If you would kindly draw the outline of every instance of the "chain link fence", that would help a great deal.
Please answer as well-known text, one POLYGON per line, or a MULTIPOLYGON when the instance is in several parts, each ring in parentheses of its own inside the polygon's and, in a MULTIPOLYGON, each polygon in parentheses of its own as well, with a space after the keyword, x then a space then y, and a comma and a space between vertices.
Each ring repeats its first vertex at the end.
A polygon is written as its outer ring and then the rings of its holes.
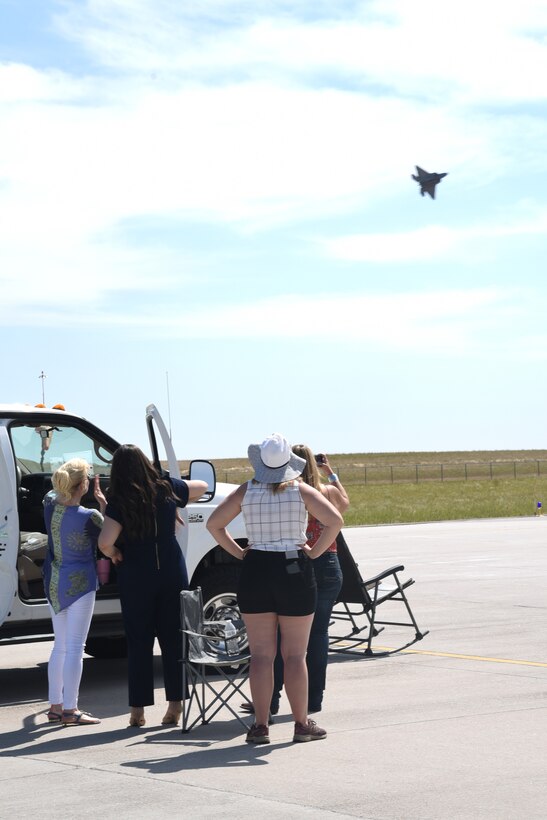
MULTIPOLYGON (((534 460, 521 460, 477 461, 426 463, 400 463, 391 465, 381 464, 332 464, 334 470, 344 484, 386 484, 454 481, 468 481, 529 478, 547 476, 547 460, 536 459, 534 460)), ((217 469, 217 480, 233 484, 240 484, 254 476, 251 467, 235 467, 228 469, 217 469)))

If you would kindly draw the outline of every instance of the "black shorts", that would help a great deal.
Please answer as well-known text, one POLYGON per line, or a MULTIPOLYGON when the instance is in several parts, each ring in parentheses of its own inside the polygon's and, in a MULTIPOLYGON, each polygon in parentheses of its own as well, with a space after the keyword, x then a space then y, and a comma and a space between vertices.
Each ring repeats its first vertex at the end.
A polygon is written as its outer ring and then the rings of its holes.
POLYGON ((271 612, 286 616, 301 616, 315 613, 317 593, 312 561, 299 549, 297 559, 288 559, 284 552, 269 552, 251 549, 244 558, 237 596, 239 609, 242 613, 253 614, 271 612))

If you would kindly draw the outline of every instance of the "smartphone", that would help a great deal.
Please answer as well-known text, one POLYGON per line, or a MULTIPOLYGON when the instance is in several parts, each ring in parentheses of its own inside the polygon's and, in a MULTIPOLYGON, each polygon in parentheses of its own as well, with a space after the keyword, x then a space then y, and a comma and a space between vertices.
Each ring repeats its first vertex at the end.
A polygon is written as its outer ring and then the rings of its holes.
POLYGON ((286 572, 291 575, 300 573, 301 571, 298 559, 299 555, 298 550, 292 551, 286 551, 286 572))
POLYGON ((317 454, 314 456, 315 460, 318 465, 322 465, 326 463, 326 458, 325 454, 317 454))

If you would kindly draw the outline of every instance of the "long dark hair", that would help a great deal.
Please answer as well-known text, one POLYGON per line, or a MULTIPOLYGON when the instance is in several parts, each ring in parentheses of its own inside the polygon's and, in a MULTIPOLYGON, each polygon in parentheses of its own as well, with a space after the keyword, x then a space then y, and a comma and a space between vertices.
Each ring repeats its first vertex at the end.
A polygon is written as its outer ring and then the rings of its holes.
POLYGON ((171 483, 160 475, 155 467, 141 450, 134 445, 124 444, 115 451, 112 462, 108 500, 114 502, 121 515, 124 535, 128 540, 139 539, 153 535, 155 531, 155 514, 157 501, 176 500, 171 483))

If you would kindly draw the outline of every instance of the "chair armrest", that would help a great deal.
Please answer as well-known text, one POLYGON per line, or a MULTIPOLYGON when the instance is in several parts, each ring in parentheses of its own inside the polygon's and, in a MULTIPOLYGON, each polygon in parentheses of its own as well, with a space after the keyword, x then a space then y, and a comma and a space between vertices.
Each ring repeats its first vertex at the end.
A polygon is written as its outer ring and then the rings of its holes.
POLYGON ((363 580, 362 583, 366 586, 378 583, 387 577, 391 576, 399 572, 404 571, 404 565, 398 565, 383 571, 375 576, 363 580))

